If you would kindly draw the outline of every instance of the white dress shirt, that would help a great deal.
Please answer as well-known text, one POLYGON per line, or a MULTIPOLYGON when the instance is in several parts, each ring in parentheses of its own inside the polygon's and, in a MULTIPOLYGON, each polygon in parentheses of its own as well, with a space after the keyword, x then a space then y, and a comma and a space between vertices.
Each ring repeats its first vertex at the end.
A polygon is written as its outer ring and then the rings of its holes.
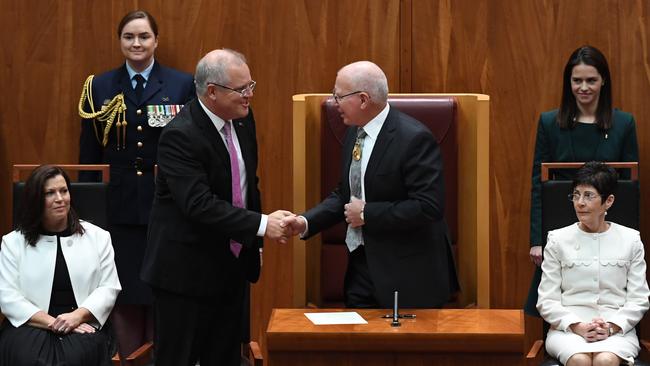
POLYGON ((152 61, 150 65, 141 72, 137 72, 130 66, 128 62, 125 63, 126 67, 133 89, 135 89, 137 84, 137 80, 133 79, 136 74, 140 74, 144 78, 143 89, 145 88, 154 65, 154 61, 152 57, 152 61))
MULTIPOLYGON (((236 150, 237 150, 238 164, 240 175, 240 185, 244 206, 246 206, 247 198, 247 190, 248 182, 245 165, 240 146, 234 126, 231 127, 231 137, 236 150)), ((224 127, 225 123, 232 123, 232 121, 227 122, 213 113, 204 105, 200 99, 197 99, 215 127, 219 132, 226 149, 229 150, 225 135, 224 134, 224 127)), ((257 236, 263 237, 265 233, 268 220, 268 215, 262 214, 260 225, 257 232, 257 236)))
MULTIPOLYGON (((364 185, 365 172, 376 141, 386 119, 390 109, 389 104, 386 104, 385 108, 365 125, 362 127, 366 134, 364 141, 361 158, 361 193, 362 197, 357 197, 365 201, 365 183, 364 185)), ((351 176, 349 176, 349 183, 351 186, 351 176)))

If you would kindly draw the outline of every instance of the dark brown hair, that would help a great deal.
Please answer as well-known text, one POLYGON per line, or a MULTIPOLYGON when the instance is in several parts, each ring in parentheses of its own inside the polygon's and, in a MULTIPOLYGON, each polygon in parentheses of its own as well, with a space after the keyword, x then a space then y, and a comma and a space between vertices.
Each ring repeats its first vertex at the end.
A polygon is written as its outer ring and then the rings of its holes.
POLYGON ((559 112, 556 120, 560 128, 569 129, 574 128, 578 114, 578 108, 576 99, 572 92, 571 81, 572 72, 574 67, 581 64, 592 66, 597 69, 602 78, 603 84, 601 88, 596 113, 596 124, 601 130, 606 131, 612 127, 612 97, 610 73, 607 61, 602 52, 593 46, 585 45, 575 50, 570 56, 564 69, 562 98, 559 112))
POLYGON ((158 29, 157 24, 155 20, 152 15, 147 12, 143 10, 135 10, 130 12, 123 17, 118 25, 117 32, 118 39, 120 38, 124 27, 130 22, 136 19, 145 19, 148 21, 151 28, 153 32, 156 37, 158 36, 158 29))
MULTIPOLYGON (((29 245, 35 246, 43 229, 42 226, 45 196, 44 189, 46 183, 49 179, 61 176, 65 179, 68 190, 70 187, 70 179, 66 172, 58 166, 48 165, 41 165, 32 171, 25 184, 19 218, 17 225, 17 230, 25 236, 26 240, 29 245)), ((72 206, 72 196, 71 199, 71 205, 67 219, 68 230, 72 233, 82 235, 85 231, 80 223, 79 217, 72 206)))

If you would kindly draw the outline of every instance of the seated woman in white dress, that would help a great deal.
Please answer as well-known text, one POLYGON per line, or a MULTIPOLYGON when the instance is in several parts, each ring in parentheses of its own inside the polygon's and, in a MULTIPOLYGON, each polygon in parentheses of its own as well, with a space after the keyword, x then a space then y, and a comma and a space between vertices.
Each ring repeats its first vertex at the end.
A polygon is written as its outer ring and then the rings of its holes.
POLYGON ((646 280, 646 265, 644 259, 644 248, 638 231, 605 220, 606 213, 614 202, 614 193, 617 183, 617 175, 614 169, 598 162, 589 162, 578 170, 573 181, 573 193, 568 196, 573 203, 578 220, 575 224, 549 232, 542 265, 543 274, 538 291, 537 309, 550 327, 546 341, 547 352, 567 366, 582 365, 618 365, 622 362, 632 364, 640 349, 635 327, 649 307, 648 297, 650 293, 646 280))
POLYGON ((41 166, 34 170, 26 182, 21 216, 16 230, 3 237, 0 253, 0 309, 6 318, 0 329, 0 366, 60 366, 108 366, 112 355, 110 334, 104 326, 121 288, 114 262, 111 240, 108 232, 87 222, 80 221, 75 212, 70 206, 69 179, 64 171, 54 166, 41 166))

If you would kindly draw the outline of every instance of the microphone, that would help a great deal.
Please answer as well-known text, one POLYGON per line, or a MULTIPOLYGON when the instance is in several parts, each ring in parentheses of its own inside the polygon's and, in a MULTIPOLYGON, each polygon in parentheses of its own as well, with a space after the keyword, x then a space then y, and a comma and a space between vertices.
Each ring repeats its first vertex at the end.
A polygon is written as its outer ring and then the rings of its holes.
POLYGON ((398 327, 402 325, 399 321, 398 297, 398 291, 394 291, 394 299, 393 310, 391 326, 394 327, 398 327))
POLYGON ((413 314, 399 314, 398 297, 399 297, 398 293, 397 289, 395 292, 394 290, 394 296, 393 313, 391 314, 386 314, 380 317, 383 318, 392 318, 391 326, 394 327, 398 327, 402 325, 399 321, 400 318, 411 319, 415 319, 417 315, 413 314))

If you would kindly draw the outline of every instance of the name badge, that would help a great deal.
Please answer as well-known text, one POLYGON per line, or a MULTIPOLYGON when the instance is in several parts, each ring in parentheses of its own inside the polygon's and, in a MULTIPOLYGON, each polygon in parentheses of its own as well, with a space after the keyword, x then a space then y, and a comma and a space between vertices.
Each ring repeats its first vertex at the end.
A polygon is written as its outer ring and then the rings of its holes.
POLYGON ((163 127, 169 123, 178 113, 182 109, 183 105, 148 105, 147 107, 148 125, 152 127, 163 127))

